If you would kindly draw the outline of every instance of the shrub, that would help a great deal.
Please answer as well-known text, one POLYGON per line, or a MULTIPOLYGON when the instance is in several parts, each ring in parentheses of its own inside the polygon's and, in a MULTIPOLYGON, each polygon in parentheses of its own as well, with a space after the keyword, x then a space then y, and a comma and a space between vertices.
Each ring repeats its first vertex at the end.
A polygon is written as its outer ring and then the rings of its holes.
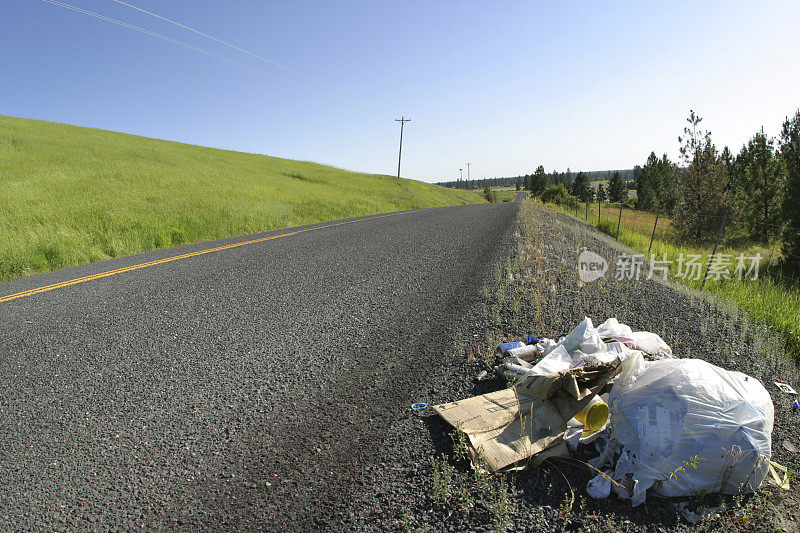
POLYGON ((566 205, 571 204, 571 196, 563 183, 546 187, 541 194, 541 198, 544 203, 553 203, 561 205, 566 205))

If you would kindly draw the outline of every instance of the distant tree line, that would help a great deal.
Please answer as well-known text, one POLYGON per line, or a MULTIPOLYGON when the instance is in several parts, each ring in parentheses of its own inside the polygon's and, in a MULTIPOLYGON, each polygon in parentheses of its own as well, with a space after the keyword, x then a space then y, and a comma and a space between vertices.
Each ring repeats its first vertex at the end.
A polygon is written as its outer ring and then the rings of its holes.
POLYGON ((462 188, 477 188, 509 186, 527 190, 546 201, 573 202, 590 202, 596 199, 622 203, 641 210, 658 211, 673 217, 673 224, 680 238, 701 242, 712 240, 717 235, 723 218, 727 221, 726 227, 743 233, 750 239, 767 245, 779 239, 782 243, 784 260, 796 269, 800 264, 800 110, 785 120, 777 138, 767 137, 762 126, 744 145, 735 156, 727 146, 720 150, 713 142, 711 132, 700 128, 702 118, 691 110, 683 134, 678 138, 680 146, 680 162, 672 162, 665 153, 659 158, 653 150, 642 167, 638 165, 630 170, 579 172, 573 176, 571 170, 546 172, 540 164, 532 174, 516 177, 440 183, 440 185, 462 188), (628 190, 636 190, 635 200, 628 198, 628 190), (592 181, 605 181, 609 184, 593 186, 592 181))
POLYGON ((573 205, 575 201, 590 202, 594 200, 619 202, 641 210, 656 211, 672 216, 674 226, 680 238, 700 242, 709 242, 718 234, 723 218, 727 221, 726 228, 742 233, 750 240, 767 245, 778 240, 782 242, 784 261, 795 269, 800 265, 800 110, 785 120, 778 138, 767 137, 762 127, 744 144, 735 156, 727 146, 720 151, 712 141, 711 132, 700 129, 701 117, 691 110, 683 135, 679 136, 680 164, 672 161, 665 154, 659 157, 652 151, 643 166, 636 165, 631 171, 609 171, 607 188, 601 182, 595 189, 591 184, 591 178, 599 173, 578 172, 573 179, 568 169, 564 176, 556 172, 546 174, 541 166, 533 174, 524 177, 524 187, 544 200, 573 205), (637 191, 635 200, 627 198, 629 189, 637 191))
MULTIPOLYGON (((510 177, 501 177, 481 179, 459 179, 452 181, 437 182, 440 186, 459 189, 483 189, 487 187, 516 187, 520 189, 530 190, 530 183, 535 173, 510 177)), ((634 172, 632 168, 622 170, 611 170, 589 171, 583 172, 592 183, 610 179, 614 173, 619 173, 626 183, 632 183, 634 172)), ((572 185, 575 176, 568 167, 564 172, 553 171, 546 174, 548 185, 562 183, 566 186, 572 185)))

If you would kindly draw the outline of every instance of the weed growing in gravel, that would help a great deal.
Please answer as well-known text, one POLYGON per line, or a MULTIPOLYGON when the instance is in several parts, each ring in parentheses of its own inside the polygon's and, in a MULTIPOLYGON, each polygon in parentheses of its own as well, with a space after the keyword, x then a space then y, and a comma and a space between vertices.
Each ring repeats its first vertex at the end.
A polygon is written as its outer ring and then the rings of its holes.
POLYGON ((695 455, 679 464, 675 463, 676 468, 673 471, 663 474, 663 478, 656 481, 654 485, 660 490, 664 483, 673 479, 677 480, 679 475, 680 474, 684 474, 688 480, 689 476, 688 469, 690 468, 696 471, 700 461, 705 460, 697 455, 695 455))
POLYGON ((463 461, 469 459, 469 454, 466 434, 458 428, 452 432, 450 436, 453 443, 453 457, 458 461, 463 461))
POLYGON ((465 346, 464 341, 460 338, 454 342, 454 347, 457 358, 460 358, 464 356, 465 350, 465 346))
POLYGON ((475 499, 473 493, 474 483, 467 473, 462 482, 458 484, 458 492, 457 497, 459 510, 468 515, 475 507, 475 499))
POLYGON ((448 501, 452 497, 452 492, 454 469, 445 456, 432 459, 433 479, 433 498, 436 503, 442 504, 448 501))
POLYGON ((510 499, 510 490, 507 480, 500 478, 495 484, 491 499, 491 510, 494 517, 494 522, 495 530, 499 532, 505 532, 511 526, 511 517, 513 509, 510 499))
POLYGON ((409 533, 414 530, 414 519, 408 506, 404 506, 402 510, 401 518, 400 523, 402 531, 409 533))

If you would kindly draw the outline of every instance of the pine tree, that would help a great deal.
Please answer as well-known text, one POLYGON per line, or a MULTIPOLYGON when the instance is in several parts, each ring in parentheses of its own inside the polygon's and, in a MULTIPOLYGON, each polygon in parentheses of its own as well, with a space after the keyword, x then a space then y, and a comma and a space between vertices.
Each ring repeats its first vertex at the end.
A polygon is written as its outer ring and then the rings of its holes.
POLYGON ((763 242, 769 242, 769 238, 778 234, 781 221, 781 199, 783 176, 780 161, 774 149, 774 141, 766 137, 762 128, 761 132, 756 133, 741 150, 733 163, 724 151, 721 157, 722 163, 732 169, 732 183, 736 197, 740 200, 741 210, 745 225, 748 229, 751 237, 759 239, 763 242))
POLYGON ((540 195, 543 191, 547 185, 547 176, 545 172, 544 167, 540 165, 536 170, 532 177, 531 184, 531 192, 535 195, 540 195))
POLYGON ((581 171, 576 176, 572 188, 572 194, 584 202, 590 202, 593 198, 593 194, 591 190, 590 183, 587 175, 581 171))
POLYGON ((606 191, 606 190, 600 182, 598 185, 597 197, 599 202, 605 202, 608 198, 606 191))
POLYGON ((783 234, 783 245, 784 261, 796 272, 800 264, 800 109, 791 120, 787 118, 783 125, 780 141, 780 149, 782 164, 784 168, 786 177, 783 205, 784 220, 786 224, 783 234))
POLYGON ((678 138, 681 145, 680 152, 686 168, 680 175, 679 184, 680 203, 677 207, 673 224, 680 236, 700 241, 711 240, 717 233, 726 210, 726 190, 728 186, 728 176, 726 167, 722 163, 708 131, 698 130, 698 125, 702 120, 692 109, 687 120, 691 126, 684 128, 684 135, 678 138))
POLYGON ((664 213, 673 213, 676 202, 677 168, 668 158, 665 153, 660 160, 652 151, 644 167, 636 167, 638 170, 635 185, 637 193, 636 207, 643 210, 654 211, 660 208, 664 213))
POLYGON ((626 183, 623 180, 619 172, 615 170, 609 182, 609 196, 611 202, 624 202, 628 197, 628 192, 626 183))

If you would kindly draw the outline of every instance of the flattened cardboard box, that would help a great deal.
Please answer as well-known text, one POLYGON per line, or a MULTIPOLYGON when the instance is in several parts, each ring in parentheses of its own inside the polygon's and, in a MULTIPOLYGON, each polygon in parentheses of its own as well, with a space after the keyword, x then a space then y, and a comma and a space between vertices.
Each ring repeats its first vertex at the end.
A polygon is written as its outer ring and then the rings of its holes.
POLYGON ((592 397, 614 376, 620 371, 620 361, 616 361, 590 368, 581 368, 545 376, 530 376, 514 387, 455 402, 435 406, 434 410, 448 423, 466 434, 471 445, 473 455, 479 457, 492 472, 526 467, 525 460, 531 458, 531 462, 537 463, 555 455, 566 455, 563 437, 568 421, 591 401, 592 397))

